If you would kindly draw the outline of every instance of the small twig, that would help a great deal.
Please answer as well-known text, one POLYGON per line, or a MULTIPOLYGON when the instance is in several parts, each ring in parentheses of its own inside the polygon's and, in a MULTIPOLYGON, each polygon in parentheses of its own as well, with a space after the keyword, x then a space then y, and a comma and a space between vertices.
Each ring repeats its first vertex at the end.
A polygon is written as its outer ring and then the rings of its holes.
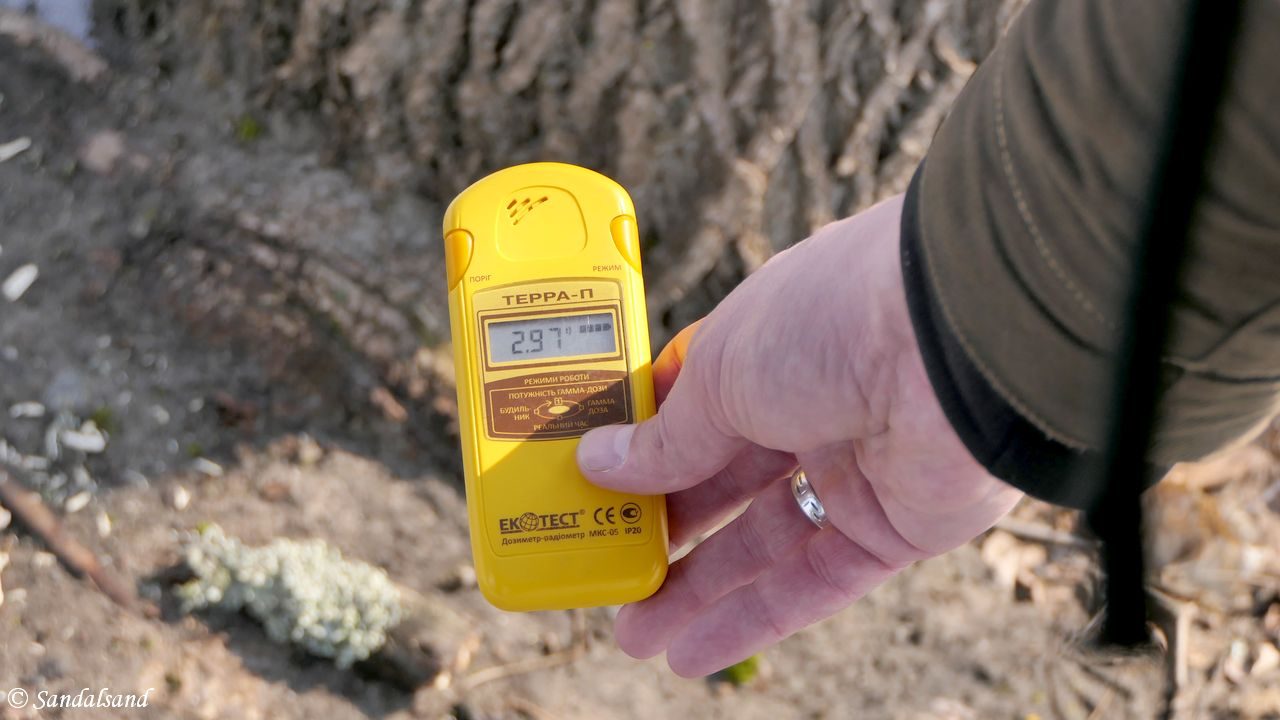
POLYGON ((1053 544, 1093 551, 1097 546, 1096 541, 1073 533, 1059 530, 1040 523, 1024 521, 1006 517, 1001 519, 994 527, 1022 539, 1047 544, 1053 544))
POLYGON ((1195 602, 1178 598, 1149 582, 1146 590, 1157 606, 1154 614, 1164 627, 1169 646, 1165 655, 1166 685, 1162 718, 1171 719, 1177 716, 1178 710, 1186 704, 1185 692, 1190 682, 1189 654, 1192 623, 1197 607, 1195 602))
POLYGON ((72 78, 79 81, 94 81, 108 70, 107 62, 74 37, 31 16, 19 11, 0 7, 0 36, 8 36, 21 46, 37 45, 61 65, 72 78))
POLYGON ((457 685, 458 692, 464 693, 491 681, 552 668, 573 663, 585 655, 588 649, 588 637, 585 614, 581 609, 573 610, 573 637, 570 647, 548 655, 524 659, 475 671, 460 680, 457 685))
POLYGON ((41 539, 51 552, 74 574, 89 577, 101 592, 121 607, 131 610, 137 606, 137 597, 134 589, 111 574, 102 566, 94 553, 71 536, 38 495, 14 482, 4 471, 0 469, 0 504, 8 508, 17 519, 34 535, 41 539))
POLYGON ((549 655, 525 659, 502 665, 494 666, 473 672, 462 679, 458 685, 460 691, 464 692, 469 691, 480 685, 496 680, 518 675, 530 673, 573 663, 583 655, 583 647, 575 646, 549 655))
MULTIPOLYGON (((1158 598, 1162 595, 1170 602, 1182 603, 1191 606, 1202 619, 1219 621, 1228 618, 1233 615, 1233 609, 1213 602, 1207 595, 1178 588, 1170 585, 1167 578, 1163 578, 1159 581, 1148 581, 1147 586, 1149 593, 1158 598)), ((1260 588, 1269 587, 1257 582, 1254 586, 1260 588)))
POLYGON ((556 720, 557 716, 544 708, 526 699, 520 698, 510 698, 507 703, 510 708, 516 711, 524 714, 537 720, 556 720))
MULTIPOLYGON (((10 557, 6 549, 0 547, 0 576, 9 563, 10 557)), ((0 606, 2 606, 4 602, 3 584, 0 581, 0 606)))
POLYGON ((1108 687, 1103 697, 1094 708, 1092 712, 1088 716, 1087 720, 1098 720, 1105 716, 1105 712, 1109 709, 1116 696, 1115 690, 1108 687))
POLYGON ((1173 676, 1175 687, 1175 693, 1189 683, 1190 677, 1190 644, 1189 640, 1195 611, 1195 605, 1184 604, 1179 609, 1176 619, 1174 633, 1177 637, 1172 655, 1174 664, 1173 676))

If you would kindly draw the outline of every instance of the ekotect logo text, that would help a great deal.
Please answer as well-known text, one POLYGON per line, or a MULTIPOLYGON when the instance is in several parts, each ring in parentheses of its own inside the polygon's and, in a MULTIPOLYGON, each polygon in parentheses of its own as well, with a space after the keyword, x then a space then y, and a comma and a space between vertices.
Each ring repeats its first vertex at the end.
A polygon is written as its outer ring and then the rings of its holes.
POLYGON ((524 533, 578 528, 583 511, 541 514, 527 512, 515 517, 499 518, 499 533, 506 534, 524 533))

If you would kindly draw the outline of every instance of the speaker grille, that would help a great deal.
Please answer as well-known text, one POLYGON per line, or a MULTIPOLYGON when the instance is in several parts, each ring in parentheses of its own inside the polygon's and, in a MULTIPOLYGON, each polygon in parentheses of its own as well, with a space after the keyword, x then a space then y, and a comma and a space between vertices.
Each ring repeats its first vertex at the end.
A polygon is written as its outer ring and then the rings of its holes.
POLYGON ((548 197, 544 195, 536 199, 529 197, 525 197, 521 199, 513 198, 507 206, 508 216, 512 225, 516 225, 538 206, 548 201, 548 197))

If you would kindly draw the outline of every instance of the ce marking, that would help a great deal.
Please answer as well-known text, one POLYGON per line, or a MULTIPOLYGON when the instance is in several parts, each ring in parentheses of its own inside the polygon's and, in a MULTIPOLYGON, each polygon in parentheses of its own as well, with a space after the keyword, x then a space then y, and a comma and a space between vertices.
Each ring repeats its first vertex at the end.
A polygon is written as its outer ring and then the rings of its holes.
POLYGON ((615 516, 616 512, 616 508, 612 506, 607 507, 597 507, 593 513, 593 518, 597 525, 611 524, 610 525, 616 524, 615 516), (600 520, 603 516, 604 521, 600 520))

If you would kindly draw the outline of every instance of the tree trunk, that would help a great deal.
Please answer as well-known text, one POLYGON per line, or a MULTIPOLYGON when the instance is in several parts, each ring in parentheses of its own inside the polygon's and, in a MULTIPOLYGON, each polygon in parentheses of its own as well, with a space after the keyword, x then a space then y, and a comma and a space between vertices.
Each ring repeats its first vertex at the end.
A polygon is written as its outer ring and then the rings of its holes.
MULTIPOLYGON (((783 2, 671 0, 118 0, 98 9, 130 41, 128 53, 137 65, 155 64, 177 78, 186 67, 202 88, 226 96, 242 146, 265 128, 267 136, 319 154, 311 160, 273 160, 269 150, 246 152, 233 164, 216 152, 189 158, 175 171, 197 219, 179 222, 165 262, 184 256, 186 270, 170 271, 182 286, 222 287, 256 277, 255 297, 280 295, 296 312, 294 333, 334 334, 348 355, 368 362, 374 376, 356 384, 389 386, 399 400, 415 401, 449 386, 448 325, 439 224, 446 202, 473 180, 504 166, 543 158, 595 167, 627 186, 637 204, 655 345, 707 311, 768 256, 828 223, 903 189, 953 99, 1023 0, 887 0, 783 2)), ((228 307, 224 291, 204 311, 228 307)), ((256 304, 242 300, 238 312, 252 312, 256 304)))

